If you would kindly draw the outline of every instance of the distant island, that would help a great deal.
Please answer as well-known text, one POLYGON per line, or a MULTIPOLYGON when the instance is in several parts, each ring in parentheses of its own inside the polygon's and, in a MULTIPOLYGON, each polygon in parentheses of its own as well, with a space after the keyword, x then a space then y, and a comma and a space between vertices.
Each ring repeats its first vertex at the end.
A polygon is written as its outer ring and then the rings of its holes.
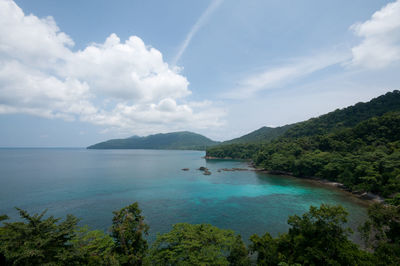
POLYGON ((219 145, 252 143, 254 144, 274 140, 282 135, 296 124, 292 124, 274 128, 266 126, 240 137, 234 139, 221 142, 212 140, 200 134, 187 131, 155 134, 143 137, 137 136, 132 136, 128 138, 120 139, 112 139, 89 146, 87 149, 154 149, 177 150, 204 150, 219 145))
POLYGON ((180 132, 164 133, 150 135, 145 137, 133 136, 128 138, 122 139, 113 139, 103 142, 97 143, 86 148, 88 149, 155 149, 178 150, 204 150, 209 147, 219 144, 221 142, 214 141, 202 135, 196 133, 185 131, 180 132))

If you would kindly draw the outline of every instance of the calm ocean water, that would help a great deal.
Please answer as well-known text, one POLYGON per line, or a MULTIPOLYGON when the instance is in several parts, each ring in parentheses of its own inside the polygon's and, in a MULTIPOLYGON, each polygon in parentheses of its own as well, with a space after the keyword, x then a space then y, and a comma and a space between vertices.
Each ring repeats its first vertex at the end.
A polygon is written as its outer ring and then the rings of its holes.
POLYGON ((299 179, 267 175, 250 171, 218 172, 220 168, 246 168, 248 163, 237 161, 213 160, 203 160, 204 152, 194 151, 134 150, 43 149, 0 149, 0 214, 7 214, 13 219, 17 219, 17 213, 14 207, 25 209, 32 213, 48 209, 48 214, 64 218, 66 214, 73 214, 81 219, 81 224, 86 224, 95 229, 107 230, 111 226, 112 211, 117 210, 137 200, 150 227, 150 240, 154 239, 157 232, 163 233, 171 230, 171 225, 179 222, 198 223, 209 223, 221 228, 232 229, 241 234, 246 241, 252 233, 262 234, 267 231, 275 236, 288 230, 287 219, 289 215, 301 214, 307 211, 310 205, 318 206, 322 203, 341 204, 349 211, 349 225, 354 228, 366 218, 366 209, 358 201, 339 191, 314 185, 299 179), (210 169, 213 175, 206 176, 196 169, 203 165, 210 169), (181 171, 187 167, 190 171, 181 171))

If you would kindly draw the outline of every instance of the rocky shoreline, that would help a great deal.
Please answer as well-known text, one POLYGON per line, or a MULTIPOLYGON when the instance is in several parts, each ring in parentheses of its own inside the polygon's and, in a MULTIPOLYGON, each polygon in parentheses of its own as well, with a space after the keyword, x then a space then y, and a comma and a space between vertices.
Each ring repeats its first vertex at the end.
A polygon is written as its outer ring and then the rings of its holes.
MULTIPOLYGON (((352 191, 342 183, 316 177, 300 177, 293 175, 293 173, 281 171, 274 171, 266 170, 261 168, 257 168, 252 162, 249 162, 250 169, 242 168, 236 168, 226 169, 228 168, 219 169, 218 172, 225 171, 254 171, 274 175, 279 175, 284 176, 306 180, 310 181, 314 183, 321 184, 327 186, 336 188, 341 190, 344 192, 348 193, 352 196, 372 204, 373 203, 384 203, 385 199, 378 195, 374 194, 370 192, 358 191, 352 191)), ((204 158, 213 160, 214 159, 218 159, 223 160, 225 159, 234 160, 234 158, 228 157, 221 158, 209 156, 205 156, 204 158)))
POLYGON ((219 157, 207 156, 203 156, 205 157, 201 157, 205 159, 218 160, 235 160, 234 158, 230 157, 219 157))
POLYGON ((273 175, 280 175, 285 176, 302 179, 303 180, 307 180, 316 183, 332 187, 334 187, 343 191, 359 199, 364 200, 370 203, 384 203, 385 199, 382 197, 378 195, 374 194, 370 192, 358 191, 353 191, 340 182, 331 181, 326 179, 322 179, 317 177, 300 177, 293 175, 293 173, 281 171, 269 171, 267 170, 254 167, 254 165, 250 164, 251 167, 253 167, 253 171, 270 174, 273 175))

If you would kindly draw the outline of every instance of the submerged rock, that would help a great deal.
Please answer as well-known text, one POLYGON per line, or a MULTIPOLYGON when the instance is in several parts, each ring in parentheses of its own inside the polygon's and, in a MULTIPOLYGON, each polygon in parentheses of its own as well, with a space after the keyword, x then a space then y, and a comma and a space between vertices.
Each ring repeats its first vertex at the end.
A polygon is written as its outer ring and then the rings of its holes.
POLYGON ((206 175, 211 175, 211 172, 207 170, 205 170, 203 174, 206 175))
POLYGON ((197 170, 204 171, 208 171, 208 168, 207 168, 203 166, 202 166, 197 170))
POLYGON ((180 170, 186 171, 189 171, 189 168, 184 168, 180 170))

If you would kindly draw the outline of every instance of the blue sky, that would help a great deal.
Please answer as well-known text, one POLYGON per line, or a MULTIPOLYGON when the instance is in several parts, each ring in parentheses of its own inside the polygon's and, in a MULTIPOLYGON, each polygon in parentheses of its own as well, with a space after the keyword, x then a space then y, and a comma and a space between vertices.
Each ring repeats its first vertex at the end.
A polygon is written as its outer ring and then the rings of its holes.
POLYGON ((400 87, 400 1, 261 1, 221 0, 177 1, 104 1, 0 0, 0 146, 84 146, 111 138, 186 130, 197 132, 216 140, 224 140, 234 138, 264 126, 279 126, 308 119, 361 101, 365 101, 400 87))

